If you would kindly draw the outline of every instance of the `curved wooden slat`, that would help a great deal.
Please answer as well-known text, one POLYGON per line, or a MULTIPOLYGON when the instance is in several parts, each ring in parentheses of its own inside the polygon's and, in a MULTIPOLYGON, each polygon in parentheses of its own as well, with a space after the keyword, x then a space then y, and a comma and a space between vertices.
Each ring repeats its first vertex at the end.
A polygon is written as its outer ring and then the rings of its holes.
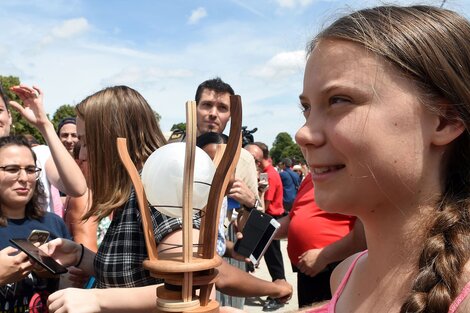
POLYGON ((149 259, 153 261, 158 259, 157 247, 153 231, 153 226, 150 215, 150 210, 143 186, 138 172, 128 153, 126 138, 117 138, 117 147, 120 158, 130 177, 134 187, 139 208, 142 218, 142 224, 146 246, 149 258, 149 259))
MULTIPOLYGON (((190 263, 192 258, 193 251, 192 228, 192 198, 193 192, 194 170, 196 147, 195 148, 196 138, 196 125, 197 121, 196 116, 196 101, 186 101, 186 114, 187 128, 184 170, 183 175, 183 224, 183 259, 184 263, 190 263)), ((187 270, 184 274, 184 280, 182 292, 183 301, 187 302, 192 300, 192 273, 187 270)))
POLYGON ((203 231, 201 244, 204 246, 203 251, 203 257, 209 259, 213 258, 216 250, 216 243, 220 212, 220 208, 229 182, 235 170, 235 167, 238 162, 241 146, 241 137, 242 107, 240 95, 230 96, 231 127, 229 137, 225 151, 214 176, 212 182, 205 214, 205 222, 206 226, 203 231), (206 227, 211 224, 214 227, 206 227))

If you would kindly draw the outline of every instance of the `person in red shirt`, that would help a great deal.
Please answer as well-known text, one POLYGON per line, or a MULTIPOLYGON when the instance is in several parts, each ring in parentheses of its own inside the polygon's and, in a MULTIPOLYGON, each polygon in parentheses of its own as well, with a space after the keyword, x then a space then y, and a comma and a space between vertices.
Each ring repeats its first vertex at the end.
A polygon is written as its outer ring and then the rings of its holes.
MULTIPOLYGON (((252 154, 260 171, 267 174, 269 187, 264 195, 264 204, 265 212, 278 220, 284 216, 283 197, 283 188, 281 178, 279 174, 272 165, 269 155, 268 147, 263 143, 259 142, 255 142, 244 147, 252 154)), ((273 240, 269 246, 264 256, 268 269, 273 281, 280 279, 285 280, 285 274, 282 255, 279 240, 273 240)), ((284 305, 277 300, 268 297, 267 301, 263 307, 263 311, 273 311, 280 308, 284 305)))

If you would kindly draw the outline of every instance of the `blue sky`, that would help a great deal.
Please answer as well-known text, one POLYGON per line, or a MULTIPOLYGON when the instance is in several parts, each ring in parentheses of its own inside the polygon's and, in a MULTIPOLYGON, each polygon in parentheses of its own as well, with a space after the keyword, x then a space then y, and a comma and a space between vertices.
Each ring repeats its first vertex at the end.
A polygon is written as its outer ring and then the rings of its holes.
MULTIPOLYGON (((161 126, 163 131, 169 131, 172 125, 184 121, 184 102, 193 99, 197 84, 209 78, 219 76, 231 85, 243 98, 243 124, 250 128, 258 127, 254 140, 263 141, 271 147, 277 133, 285 131, 293 136, 303 122, 298 103, 298 96, 301 92, 305 59, 305 46, 310 38, 336 17, 355 9, 380 4, 385 1, 365 0, 336 1, 332 0, 216 0, 197 1, 171 0, 100 0, 0 0, 0 59, 0 74, 18 76, 23 83, 39 85, 45 93, 46 111, 51 114, 62 104, 76 104, 89 95, 107 86, 125 84, 138 90, 162 117, 161 126)), ((447 0, 445 6, 470 17, 470 0, 447 0)), ((422 3, 440 5, 441 0, 415 1, 388 1, 387 3, 410 4, 422 3)))

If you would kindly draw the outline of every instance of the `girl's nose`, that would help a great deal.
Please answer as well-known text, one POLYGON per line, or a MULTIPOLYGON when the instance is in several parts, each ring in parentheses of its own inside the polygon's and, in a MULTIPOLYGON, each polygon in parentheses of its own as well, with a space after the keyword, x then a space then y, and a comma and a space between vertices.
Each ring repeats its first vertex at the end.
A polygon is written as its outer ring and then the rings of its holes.
POLYGON ((325 144, 325 138, 324 134, 319 125, 314 126, 312 122, 308 120, 297 132, 295 136, 295 139, 299 146, 304 149, 308 146, 312 146, 319 147, 325 144))

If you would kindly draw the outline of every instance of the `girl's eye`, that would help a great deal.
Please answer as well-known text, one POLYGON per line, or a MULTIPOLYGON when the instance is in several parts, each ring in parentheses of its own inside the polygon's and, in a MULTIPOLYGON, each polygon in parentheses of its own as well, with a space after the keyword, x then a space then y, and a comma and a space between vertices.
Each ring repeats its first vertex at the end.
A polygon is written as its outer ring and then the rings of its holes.
POLYGON ((299 106, 300 109, 302 114, 306 115, 310 109, 310 105, 304 103, 300 103, 299 106))
POLYGON ((348 98, 339 96, 334 96, 329 99, 329 104, 332 105, 337 104, 348 103, 352 102, 348 98))

